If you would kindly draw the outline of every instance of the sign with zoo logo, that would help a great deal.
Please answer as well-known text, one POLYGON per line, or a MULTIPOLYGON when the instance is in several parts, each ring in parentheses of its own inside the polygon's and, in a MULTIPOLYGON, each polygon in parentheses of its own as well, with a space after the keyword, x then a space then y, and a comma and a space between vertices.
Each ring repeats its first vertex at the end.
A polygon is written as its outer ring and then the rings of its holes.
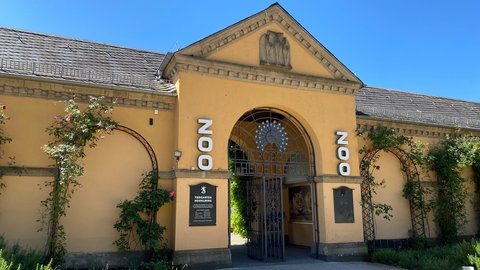
POLYGON ((312 222, 312 211, 311 192, 310 185, 298 185, 296 186, 290 186, 288 189, 289 203, 289 207, 290 221, 295 222, 312 222))
POLYGON ((190 211, 189 226, 216 226, 216 186, 211 185, 207 183, 201 183, 199 184, 190 186, 190 211))

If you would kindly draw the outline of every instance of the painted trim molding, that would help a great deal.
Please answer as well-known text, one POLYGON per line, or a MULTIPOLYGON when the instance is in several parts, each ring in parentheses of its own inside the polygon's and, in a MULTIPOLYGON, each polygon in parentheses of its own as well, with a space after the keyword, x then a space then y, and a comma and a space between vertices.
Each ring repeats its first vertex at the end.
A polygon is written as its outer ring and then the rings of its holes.
POLYGON ((12 176, 24 176, 45 177, 54 177, 56 173, 56 168, 46 167, 35 167, 13 166, 0 166, 0 173, 1 175, 12 176))
POLYGON ((216 77, 246 81, 254 82, 264 84, 299 89, 340 93, 354 95, 362 87, 362 83, 331 79, 309 75, 283 72, 264 68, 241 65, 206 59, 185 55, 175 54, 170 63, 165 70, 165 74, 169 80, 175 81, 180 72, 185 72, 202 74, 216 77))
POLYGON ((107 87, 102 89, 101 85, 82 84, 73 82, 59 82, 52 80, 43 80, 39 78, 27 78, 23 76, 10 77, 16 80, 9 84, 9 79, 2 80, 3 74, 0 74, 0 95, 40 98, 44 99, 61 100, 68 98, 74 95, 81 101, 87 101, 90 96, 105 96, 105 102, 115 102, 116 106, 138 107, 143 108, 149 108, 169 111, 175 109, 176 100, 176 96, 172 95, 166 95, 163 93, 158 93, 151 91, 134 91, 123 88, 107 87), (25 80, 22 86, 15 86, 19 84, 19 80, 25 80), (24 86, 29 84, 33 86, 24 86), (46 84, 45 81, 51 84, 46 84))
POLYGON ((316 176, 313 178, 315 183, 344 183, 361 184, 363 180, 364 179, 360 176, 350 176, 330 175, 318 175, 320 176, 316 176))

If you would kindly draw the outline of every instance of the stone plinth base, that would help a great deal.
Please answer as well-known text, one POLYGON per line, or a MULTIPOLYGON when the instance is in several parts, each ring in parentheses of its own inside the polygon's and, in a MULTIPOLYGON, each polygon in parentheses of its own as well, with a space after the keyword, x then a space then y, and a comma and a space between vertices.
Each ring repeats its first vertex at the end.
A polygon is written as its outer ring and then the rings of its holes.
POLYGON ((173 258, 173 265, 188 265, 188 269, 213 269, 231 267, 232 263, 231 254, 228 248, 222 248, 218 249, 214 249, 192 250, 174 251, 173 258))
POLYGON ((62 268, 71 269, 121 269, 128 268, 126 269, 134 268, 138 267, 145 259, 145 251, 133 251, 131 252, 109 252, 87 253, 69 253, 65 255, 65 262, 62 268))
POLYGON ((357 242, 353 243, 321 243, 313 244, 311 249, 313 257, 323 260, 330 261, 352 261, 365 260, 368 253, 367 245, 362 242, 357 242))

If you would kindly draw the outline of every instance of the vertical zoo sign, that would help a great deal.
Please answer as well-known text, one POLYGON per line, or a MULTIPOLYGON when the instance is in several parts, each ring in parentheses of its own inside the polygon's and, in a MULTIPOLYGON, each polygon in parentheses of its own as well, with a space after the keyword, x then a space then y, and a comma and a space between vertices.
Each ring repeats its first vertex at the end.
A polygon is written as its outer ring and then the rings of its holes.
POLYGON ((197 120, 198 124, 201 124, 197 131, 198 135, 202 135, 197 139, 197 148, 201 153, 197 159, 197 165, 199 169, 205 171, 213 169, 213 160, 211 154, 210 154, 213 148, 213 141, 211 137, 206 135, 212 135, 214 131, 208 128, 213 124, 213 120, 201 118, 197 120))
POLYGON ((348 145, 348 141, 346 139, 347 135, 348 137, 348 132, 342 131, 336 131, 337 138, 336 143, 338 147, 337 148, 336 155, 337 157, 340 161, 337 166, 337 171, 339 175, 346 176, 350 175, 350 166, 348 162, 349 156, 349 150, 346 146, 348 145))
POLYGON ((190 186, 190 207, 189 222, 189 226, 216 226, 216 186, 211 185, 207 183, 201 183, 199 184, 190 186))

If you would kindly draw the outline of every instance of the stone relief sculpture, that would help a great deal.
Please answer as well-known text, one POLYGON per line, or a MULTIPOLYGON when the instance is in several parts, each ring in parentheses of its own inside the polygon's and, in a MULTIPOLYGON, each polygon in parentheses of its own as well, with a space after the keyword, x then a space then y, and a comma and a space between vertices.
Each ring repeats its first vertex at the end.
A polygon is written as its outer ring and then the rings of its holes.
POLYGON ((287 68, 291 68, 290 61, 290 48, 289 44, 287 40, 283 35, 283 33, 279 33, 271 31, 269 31, 260 37, 260 64, 265 65, 269 65, 282 67, 287 68))

